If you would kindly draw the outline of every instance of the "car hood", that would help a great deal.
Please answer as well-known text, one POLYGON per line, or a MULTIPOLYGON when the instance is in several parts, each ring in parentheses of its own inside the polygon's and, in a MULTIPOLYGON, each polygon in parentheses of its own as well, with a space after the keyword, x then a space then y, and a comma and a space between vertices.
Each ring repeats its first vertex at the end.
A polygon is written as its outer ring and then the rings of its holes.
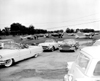
POLYGON ((70 45, 62 44, 64 45, 60 45, 60 46, 65 47, 70 47, 70 45))
POLYGON ((48 46, 52 44, 53 43, 41 43, 38 45, 43 46, 48 46))
POLYGON ((5 49, 1 49, 0 51, 0 55, 3 56, 13 53, 14 53, 18 50, 13 50, 5 49))

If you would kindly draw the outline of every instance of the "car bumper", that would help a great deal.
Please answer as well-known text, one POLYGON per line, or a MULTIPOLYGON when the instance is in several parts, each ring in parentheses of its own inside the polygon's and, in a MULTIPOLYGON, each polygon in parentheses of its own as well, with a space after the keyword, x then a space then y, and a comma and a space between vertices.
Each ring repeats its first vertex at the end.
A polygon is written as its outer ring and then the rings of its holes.
POLYGON ((68 75, 66 74, 63 79, 63 81, 68 81, 68 75))
POLYGON ((66 74, 63 79, 63 81, 74 81, 73 78, 74 77, 70 74, 71 75, 67 74, 66 74))
POLYGON ((51 50, 52 48, 47 47, 49 46, 42 46, 42 47, 44 51, 47 50, 51 50))
POLYGON ((69 49, 71 48, 67 49, 59 48, 60 51, 74 51, 76 49, 69 49))
POLYGON ((0 60, 0 65, 4 65, 5 63, 5 61, 4 60, 0 60))
POLYGON ((43 49, 44 51, 48 50, 52 50, 48 48, 45 49, 43 49))

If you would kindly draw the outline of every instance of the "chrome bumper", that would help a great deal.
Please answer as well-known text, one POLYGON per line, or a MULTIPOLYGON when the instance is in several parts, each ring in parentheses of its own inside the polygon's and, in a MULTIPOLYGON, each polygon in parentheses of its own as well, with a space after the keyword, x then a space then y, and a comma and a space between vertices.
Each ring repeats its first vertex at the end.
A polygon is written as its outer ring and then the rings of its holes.
POLYGON ((0 61, 0 65, 4 65, 5 63, 5 61, 1 60, 0 61))

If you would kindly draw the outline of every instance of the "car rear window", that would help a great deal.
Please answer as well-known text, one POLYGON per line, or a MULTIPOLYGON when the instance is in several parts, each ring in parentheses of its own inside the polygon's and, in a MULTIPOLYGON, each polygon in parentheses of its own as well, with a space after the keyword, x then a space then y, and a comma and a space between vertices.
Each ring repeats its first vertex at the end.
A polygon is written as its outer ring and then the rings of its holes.
POLYGON ((88 64, 90 59, 86 56, 84 54, 80 53, 77 59, 76 63, 84 70, 87 68, 88 64))
POLYGON ((96 76, 100 76, 100 60, 96 65, 96 67, 95 67, 93 75, 96 76))

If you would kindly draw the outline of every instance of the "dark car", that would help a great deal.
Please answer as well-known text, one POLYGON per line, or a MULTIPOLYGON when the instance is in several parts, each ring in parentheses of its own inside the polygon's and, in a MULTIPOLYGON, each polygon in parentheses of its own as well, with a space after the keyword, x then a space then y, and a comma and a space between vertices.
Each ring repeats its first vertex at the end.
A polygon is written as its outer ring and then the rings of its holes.
POLYGON ((78 49, 74 46, 71 46, 67 44, 63 44, 65 45, 61 45, 60 44, 59 49, 60 52, 65 51, 76 51, 78 49))
POLYGON ((62 41, 64 42, 59 46, 59 51, 76 51, 78 49, 79 45, 77 41, 73 39, 66 39, 62 41))
POLYGON ((63 33, 52 33, 51 36, 61 38, 63 37, 63 33))

